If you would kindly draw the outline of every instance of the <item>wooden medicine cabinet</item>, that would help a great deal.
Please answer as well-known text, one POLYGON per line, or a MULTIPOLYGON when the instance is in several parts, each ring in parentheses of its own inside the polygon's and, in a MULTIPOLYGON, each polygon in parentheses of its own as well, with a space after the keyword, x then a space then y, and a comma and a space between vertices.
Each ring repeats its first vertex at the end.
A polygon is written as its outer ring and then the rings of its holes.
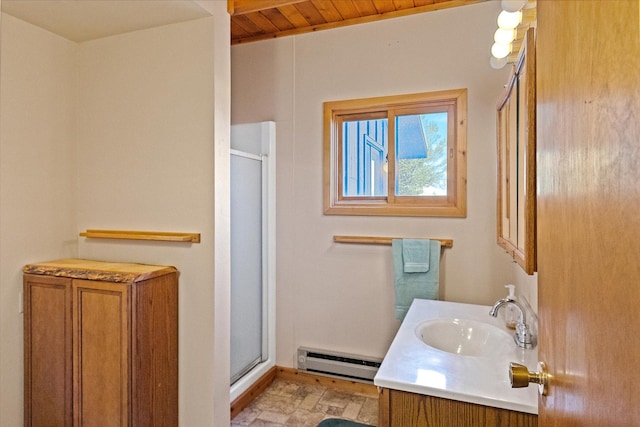
POLYGON ((535 30, 531 27, 526 34, 518 57, 503 95, 498 104, 497 113, 498 189, 497 212, 497 243, 512 255, 513 259, 530 275, 536 271, 536 121, 535 30))

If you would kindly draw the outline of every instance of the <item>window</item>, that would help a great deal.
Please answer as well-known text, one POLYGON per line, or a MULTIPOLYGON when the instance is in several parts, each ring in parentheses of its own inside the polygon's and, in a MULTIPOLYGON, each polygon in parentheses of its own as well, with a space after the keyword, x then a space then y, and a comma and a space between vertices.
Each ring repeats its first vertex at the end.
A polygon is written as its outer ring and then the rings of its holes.
POLYGON ((326 214, 351 215, 430 216, 466 217, 466 89, 331 102, 324 103, 324 210, 326 214))

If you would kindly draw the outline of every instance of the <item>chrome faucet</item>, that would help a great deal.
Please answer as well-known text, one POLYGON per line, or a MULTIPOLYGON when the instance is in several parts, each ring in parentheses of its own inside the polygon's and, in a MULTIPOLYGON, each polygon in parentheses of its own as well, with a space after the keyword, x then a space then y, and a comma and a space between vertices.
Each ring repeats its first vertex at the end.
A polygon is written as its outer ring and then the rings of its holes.
POLYGON ((518 347, 529 349, 534 348, 537 344, 537 338, 530 330, 529 326, 526 322, 526 317, 525 310, 519 302, 510 297, 505 297, 505 298, 498 300, 491 309, 489 313, 492 317, 497 317, 500 308, 508 304, 512 304, 517 308, 518 314, 514 339, 518 347))

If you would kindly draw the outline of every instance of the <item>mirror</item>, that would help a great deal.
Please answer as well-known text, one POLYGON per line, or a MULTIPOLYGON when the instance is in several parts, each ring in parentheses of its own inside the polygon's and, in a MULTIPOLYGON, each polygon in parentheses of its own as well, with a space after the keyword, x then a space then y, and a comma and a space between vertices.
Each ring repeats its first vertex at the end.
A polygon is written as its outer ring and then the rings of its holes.
POLYGON ((503 95, 498 103, 497 112, 498 186, 497 217, 498 244, 508 252, 527 274, 533 274, 536 270, 536 153, 535 46, 535 30, 530 27, 525 37, 518 57, 503 95))

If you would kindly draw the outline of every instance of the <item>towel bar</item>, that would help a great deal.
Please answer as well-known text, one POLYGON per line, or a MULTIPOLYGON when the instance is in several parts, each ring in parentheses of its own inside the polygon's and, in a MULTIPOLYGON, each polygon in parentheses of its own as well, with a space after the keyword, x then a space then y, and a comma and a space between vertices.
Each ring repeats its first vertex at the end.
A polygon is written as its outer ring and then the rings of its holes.
POLYGON ((97 230, 93 229, 82 232, 78 235, 85 237, 90 238, 119 239, 136 240, 145 240, 164 241, 177 242, 200 243, 200 233, 159 232, 139 231, 111 230, 97 230))
MULTIPOLYGON (((354 236, 338 235, 334 235, 333 238, 334 242, 339 243, 349 243, 368 244, 372 244, 391 245, 393 239, 402 239, 402 237, 384 237, 362 236, 354 236)), ((441 243, 441 247, 452 248, 453 246, 453 239, 439 239, 430 239, 433 240, 439 240, 441 243)))

